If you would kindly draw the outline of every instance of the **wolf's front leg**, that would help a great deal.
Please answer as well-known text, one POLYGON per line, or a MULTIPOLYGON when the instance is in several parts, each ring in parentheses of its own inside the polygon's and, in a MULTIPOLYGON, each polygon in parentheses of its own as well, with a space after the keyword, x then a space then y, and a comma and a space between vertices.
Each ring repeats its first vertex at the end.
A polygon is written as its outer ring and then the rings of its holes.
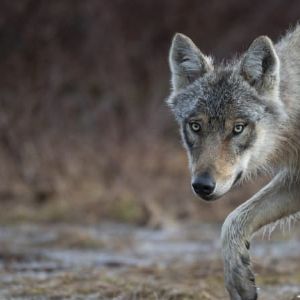
POLYGON ((250 199, 235 210, 227 217, 222 228, 222 247, 224 263, 225 280, 225 284, 230 296, 230 300, 253 300, 257 299, 257 293, 255 283, 255 279, 250 267, 249 249, 250 245, 250 240, 253 234, 263 226, 294 213, 300 211, 300 202, 297 198, 297 184, 286 172, 281 172, 275 177, 261 190, 250 199))

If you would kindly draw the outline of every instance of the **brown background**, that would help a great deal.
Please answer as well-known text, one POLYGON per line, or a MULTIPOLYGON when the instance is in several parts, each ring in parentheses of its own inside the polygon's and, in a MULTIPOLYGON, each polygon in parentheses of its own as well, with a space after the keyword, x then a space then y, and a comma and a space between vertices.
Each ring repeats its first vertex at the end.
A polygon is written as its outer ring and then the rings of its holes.
POLYGON ((185 154, 180 144, 176 125, 164 102, 169 90, 168 50, 173 33, 180 32, 190 35, 203 52, 211 54, 219 60, 245 50, 251 41, 258 35, 266 34, 275 40, 296 22, 300 13, 300 2, 284 0, 221 1, 179 0, 126 0, 49 1, 35 0, 9 1, 1 0, 0 6, 0 184, 1 220, 14 221, 24 220, 92 222, 107 219, 143 224, 148 223, 156 225, 172 219, 183 220, 196 218, 222 220, 228 211, 253 191, 253 186, 237 190, 215 204, 208 205, 195 199, 191 192, 185 154))

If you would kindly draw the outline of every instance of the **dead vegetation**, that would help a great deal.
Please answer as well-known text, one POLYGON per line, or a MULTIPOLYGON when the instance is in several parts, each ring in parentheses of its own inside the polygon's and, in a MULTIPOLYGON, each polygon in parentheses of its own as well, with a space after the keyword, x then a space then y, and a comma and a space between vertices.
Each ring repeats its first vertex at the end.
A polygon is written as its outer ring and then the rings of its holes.
POLYGON ((222 2, 215 0, 202 2, 200 6, 198 1, 117 1, 58 1, 25 0, 21 1, 2 1, 0 13, 0 167, 0 179, 1 222, 33 220, 41 221, 96 222, 107 218, 140 224, 160 224, 166 219, 205 218, 209 215, 221 219, 245 194, 234 193, 225 204, 217 204, 212 207, 195 202, 189 188, 189 180, 185 155, 181 148, 176 126, 163 102, 168 93, 169 72, 167 64, 167 55, 171 36, 177 31, 190 35, 201 47, 204 52, 214 54, 217 58, 229 56, 234 51, 242 50, 253 37, 262 34, 276 36, 291 23, 297 22, 299 3, 295 1, 257 1, 252 2, 232 0, 222 2))
MULTIPOLYGON (((155 230, 126 225, 104 224, 95 226, 53 225, 27 225, 4 226, 0 230, 0 299, 25 300, 41 299, 46 300, 58 299, 99 300, 105 299, 124 300, 205 300, 228 299, 224 288, 222 263, 220 259, 220 250, 217 242, 219 235, 220 227, 212 224, 196 224, 174 228, 155 230)), ((252 243, 254 266, 257 277, 257 283, 260 288, 260 300, 273 300, 275 295, 277 300, 296 300, 300 293, 299 255, 291 246, 282 247, 282 235, 274 236, 274 241, 264 241, 263 246, 259 239, 252 243), (261 251, 272 253, 268 256, 261 251)), ((290 236, 292 242, 299 246, 299 230, 295 230, 294 235, 290 236)))

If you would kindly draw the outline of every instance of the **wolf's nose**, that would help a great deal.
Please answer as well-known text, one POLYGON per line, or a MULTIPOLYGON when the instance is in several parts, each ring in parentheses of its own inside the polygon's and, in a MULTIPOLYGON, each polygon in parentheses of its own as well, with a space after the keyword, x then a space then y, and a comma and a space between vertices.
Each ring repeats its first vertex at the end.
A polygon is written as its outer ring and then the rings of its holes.
POLYGON ((213 178, 206 172, 201 175, 196 177, 192 183, 192 186, 195 192, 200 196, 204 198, 205 198, 211 194, 214 191, 215 187, 215 182, 213 178))

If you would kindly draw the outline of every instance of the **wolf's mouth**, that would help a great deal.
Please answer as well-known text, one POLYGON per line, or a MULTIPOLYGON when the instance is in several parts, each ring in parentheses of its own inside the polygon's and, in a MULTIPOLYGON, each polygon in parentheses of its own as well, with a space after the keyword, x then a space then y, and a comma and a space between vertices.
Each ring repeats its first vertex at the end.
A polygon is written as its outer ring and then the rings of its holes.
POLYGON ((243 172, 241 170, 236 177, 234 181, 233 185, 236 185, 240 179, 241 179, 242 175, 243 172))
POLYGON ((206 201, 214 201, 222 197, 224 195, 210 194, 212 195, 204 196, 203 195, 201 196, 198 195, 200 198, 206 201))
MULTIPOLYGON (((194 193, 202 199, 206 201, 213 201, 218 199, 222 197, 225 193, 220 194, 216 193, 212 193, 208 195, 200 195, 196 193, 194 193)), ((231 187, 235 186, 240 180, 242 176, 243 172, 244 171, 240 171, 237 175, 231 187)))

